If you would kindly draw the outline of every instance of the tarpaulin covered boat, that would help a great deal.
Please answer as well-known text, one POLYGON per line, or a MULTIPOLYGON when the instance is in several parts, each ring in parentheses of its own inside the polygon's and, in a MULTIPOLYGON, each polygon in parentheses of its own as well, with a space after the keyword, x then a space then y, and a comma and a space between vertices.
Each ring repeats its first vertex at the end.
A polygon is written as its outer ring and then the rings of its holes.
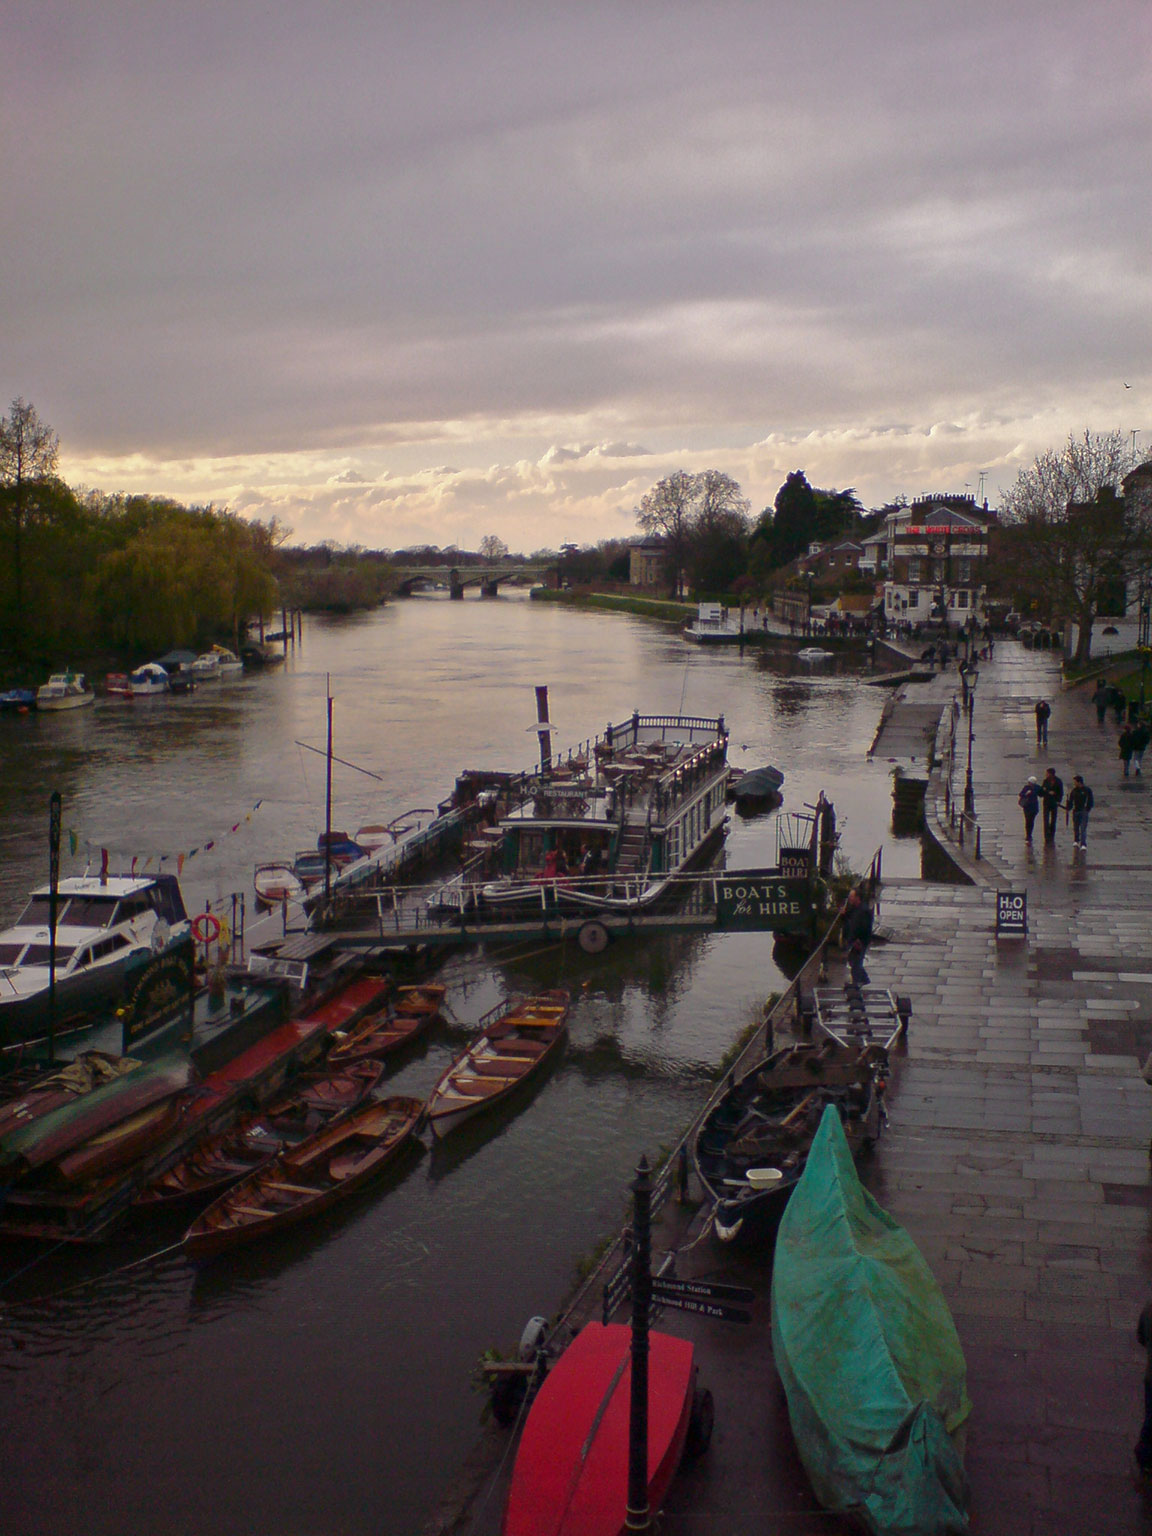
POLYGON ((877 1536, 949 1536, 967 1530, 967 1488, 961 1458, 951 1438, 970 1411, 963 1354, 950 1313, 929 1268, 912 1239, 861 1187, 837 1111, 826 1108, 802 1177, 784 1213, 778 1233, 772 1286, 772 1328, 775 1359, 785 1390, 798 1451, 822 1505, 849 1514, 877 1536))

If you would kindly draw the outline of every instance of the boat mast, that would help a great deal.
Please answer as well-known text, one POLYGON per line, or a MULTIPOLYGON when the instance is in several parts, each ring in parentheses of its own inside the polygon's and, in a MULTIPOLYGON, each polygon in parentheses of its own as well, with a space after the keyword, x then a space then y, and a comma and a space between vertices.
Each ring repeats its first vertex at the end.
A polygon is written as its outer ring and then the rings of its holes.
POLYGON ((325 904, 329 904, 331 887, 332 781, 332 707, 333 703, 330 687, 330 674, 326 674, 327 735, 326 778, 325 860, 324 865, 324 882, 325 904))

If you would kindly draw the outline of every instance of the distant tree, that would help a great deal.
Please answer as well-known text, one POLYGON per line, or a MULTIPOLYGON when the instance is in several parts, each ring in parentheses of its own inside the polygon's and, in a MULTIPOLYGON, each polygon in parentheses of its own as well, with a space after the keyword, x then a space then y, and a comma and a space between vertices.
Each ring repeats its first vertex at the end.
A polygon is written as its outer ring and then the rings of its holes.
POLYGON ((667 553, 670 583, 675 597, 681 593, 691 534, 696 496, 696 477, 684 471, 675 471, 656 484, 643 498, 636 512, 637 521, 644 533, 662 538, 667 553))
POLYGON ((1107 593, 1148 555, 1150 534, 1142 518, 1131 516, 1119 491, 1123 478, 1136 464, 1129 437, 1117 430, 1102 434, 1085 430, 1081 437, 1071 433, 1064 447, 1040 454, 1002 499, 1001 514, 1005 523, 1017 532, 1006 541, 1026 560, 1053 615, 1076 620, 1079 630, 1076 661, 1082 665, 1090 655, 1092 624, 1107 593))
POLYGON ((0 421, 0 487, 4 492, 0 504, 12 565, 14 635, 18 651, 23 649, 25 626, 25 539, 27 527, 43 503, 45 489, 54 479, 57 467, 59 444, 57 435, 40 418, 32 405, 19 396, 11 405, 8 415, 0 421))
POLYGON ((770 542, 772 559, 775 566, 786 564, 807 550, 809 544, 817 535, 817 503, 816 496, 803 471, 795 471, 789 474, 775 497, 770 542))
POLYGON ((487 534, 480 540, 479 552, 484 562, 495 563, 501 561, 507 556, 509 552, 507 544, 495 534, 487 534))

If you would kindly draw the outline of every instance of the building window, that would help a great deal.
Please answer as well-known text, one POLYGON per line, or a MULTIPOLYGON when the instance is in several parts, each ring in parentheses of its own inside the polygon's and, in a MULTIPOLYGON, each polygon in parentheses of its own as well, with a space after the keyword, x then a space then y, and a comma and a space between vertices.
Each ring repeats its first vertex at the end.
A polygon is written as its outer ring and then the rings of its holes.
POLYGON ((918 589, 909 590, 908 601, 908 608, 918 608, 920 594, 918 589))
POLYGON ((971 568, 971 559, 968 557, 961 557, 958 563, 958 571, 959 579, 963 582, 967 582, 971 580, 972 573, 971 568))
POLYGON ((908 564, 908 580, 911 582, 919 582, 921 578, 921 563, 919 559, 909 559, 908 564))
POLYGON ((960 609, 966 609, 969 605, 969 594, 967 590, 962 589, 957 591, 956 596, 956 607, 960 609))

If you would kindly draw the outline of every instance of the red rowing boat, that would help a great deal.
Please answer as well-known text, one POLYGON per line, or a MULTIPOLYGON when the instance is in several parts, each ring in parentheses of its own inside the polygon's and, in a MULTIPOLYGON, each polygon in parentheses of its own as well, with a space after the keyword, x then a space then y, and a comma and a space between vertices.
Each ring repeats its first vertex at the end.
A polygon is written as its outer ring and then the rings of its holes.
MULTIPOLYGON (((517 1454, 501 1530, 502 1536, 619 1536, 626 1530, 631 1376, 631 1329, 625 1325, 588 1323, 551 1369, 528 1413, 517 1454)), ((654 1331, 649 1336, 648 1469, 650 1510, 654 1513, 661 1507, 688 1439, 693 1410, 696 1373, 692 1343, 654 1331)))

